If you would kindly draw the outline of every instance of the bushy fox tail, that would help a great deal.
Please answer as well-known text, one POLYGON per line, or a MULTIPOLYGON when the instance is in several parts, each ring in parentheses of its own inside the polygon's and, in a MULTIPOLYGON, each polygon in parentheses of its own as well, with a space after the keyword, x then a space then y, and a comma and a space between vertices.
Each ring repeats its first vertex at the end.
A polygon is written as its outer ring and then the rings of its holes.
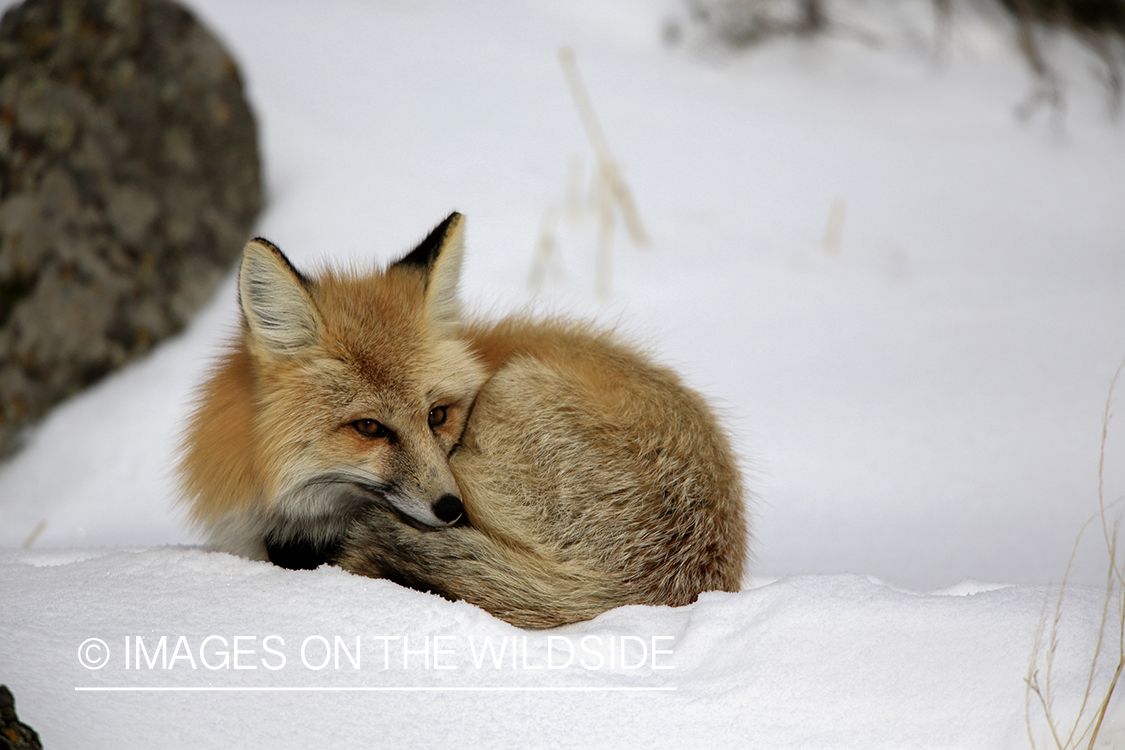
POLYGON ((465 600, 520 628, 545 628, 588 619, 622 603, 621 592, 595 572, 576 565, 548 561, 472 526, 463 525, 436 531, 423 531, 401 522, 392 509, 382 506, 367 508, 335 564, 364 575, 385 578, 407 587, 436 594, 451 600, 465 600))

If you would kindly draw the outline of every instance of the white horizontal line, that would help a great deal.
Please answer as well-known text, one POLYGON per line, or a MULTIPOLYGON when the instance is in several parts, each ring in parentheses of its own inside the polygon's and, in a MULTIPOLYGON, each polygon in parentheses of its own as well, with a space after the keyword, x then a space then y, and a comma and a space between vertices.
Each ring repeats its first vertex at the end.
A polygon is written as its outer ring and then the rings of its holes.
POLYGON ((505 686, 456 687, 396 687, 386 686, 372 687, 368 686, 354 687, 319 687, 315 686, 301 687, 280 686, 276 687, 219 687, 213 686, 155 687, 75 686, 74 691, 99 692, 661 692, 676 691, 676 687, 543 687, 531 686, 527 687, 505 686))

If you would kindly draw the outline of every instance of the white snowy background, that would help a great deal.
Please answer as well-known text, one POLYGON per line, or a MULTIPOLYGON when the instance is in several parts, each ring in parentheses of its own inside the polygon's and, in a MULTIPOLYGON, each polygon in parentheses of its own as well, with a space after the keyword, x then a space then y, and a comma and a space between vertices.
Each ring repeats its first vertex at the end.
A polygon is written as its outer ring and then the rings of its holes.
MULTIPOLYGON (((752 490, 753 562, 744 592, 707 595, 684 609, 627 607, 557 631, 524 634, 474 608, 328 568, 299 573, 204 551, 176 508, 171 466, 193 389, 236 324, 233 274, 190 328, 141 361, 53 411, 0 470, 0 679, 15 691, 19 713, 51 748, 451 746, 514 747, 1018 748, 1049 742, 1041 707, 1025 711, 1025 682, 1045 602, 1049 617, 1077 535, 1098 508, 1100 438, 1110 380, 1125 354, 1125 125, 1110 116, 1094 58, 1073 41, 1048 37, 1045 50, 1065 84, 1066 109, 1015 116, 1034 85, 1005 20, 958 4, 949 33, 941 33, 927 0, 828 3, 841 26, 825 37, 776 39, 737 55, 703 43, 674 0, 434 2, 343 0, 262 3, 192 0, 192 7, 237 56, 261 130, 269 203, 256 228, 301 266, 392 261, 455 208, 469 217, 463 298, 485 316, 529 308, 593 317, 638 339, 713 401, 733 434, 752 490), (597 221, 590 212, 554 226, 557 255, 538 294, 528 284, 546 215, 565 207, 576 169, 586 189, 596 162, 558 61, 559 47, 570 46, 652 242, 638 249, 617 226, 609 300, 596 296, 597 221), (138 637, 152 656, 162 635, 170 663, 136 664, 138 637), (484 642, 508 648, 499 668, 480 658, 484 642), (677 17, 685 33, 672 45, 664 32, 677 17), (339 637, 339 662, 316 668, 339 637), (96 671, 79 659, 109 657, 96 671)), ((1078 716, 1101 617, 1108 556, 1096 528, 1078 550, 1062 612, 1052 686, 1061 724, 1078 716)), ((1103 467, 1106 501, 1125 495, 1125 424, 1111 422, 1103 467)), ((1125 701, 1118 694, 1101 729, 1101 748, 1125 747, 1125 701)), ((1116 634, 1111 628, 1092 703, 1116 667, 1116 634)))

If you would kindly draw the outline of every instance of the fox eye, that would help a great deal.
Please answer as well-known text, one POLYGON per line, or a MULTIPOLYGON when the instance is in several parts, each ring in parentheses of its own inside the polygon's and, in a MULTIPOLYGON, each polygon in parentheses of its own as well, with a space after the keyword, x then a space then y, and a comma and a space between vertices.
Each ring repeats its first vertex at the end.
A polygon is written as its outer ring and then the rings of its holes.
POLYGON ((352 427, 362 436, 370 438, 389 438, 393 436, 393 433, 383 425, 375 420, 371 419, 361 419, 352 423, 352 427))
POLYGON ((428 417, 428 422, 430 427, 438 427, 445 423, 447 418, 447 411, 446 407, 438 406, 430 410, 428 417))

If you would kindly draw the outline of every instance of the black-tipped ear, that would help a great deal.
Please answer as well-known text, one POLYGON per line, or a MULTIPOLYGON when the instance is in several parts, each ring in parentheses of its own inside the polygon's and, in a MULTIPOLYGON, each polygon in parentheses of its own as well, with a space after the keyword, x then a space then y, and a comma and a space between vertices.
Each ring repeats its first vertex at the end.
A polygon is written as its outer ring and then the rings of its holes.
POLYGON ((459 212, 453 212, 430 233, 419 245, 403 258, 393 264, 395 266, 412 266, 421 269, 427 269, 432 268, 441 252, 455 236, 459 236, 464 217, 459 212))
POLYGON ((391 268, 414 268, 425 274, 425 308, 431 323, 438 330, 451 335, 459 321, 459 303, 457 291, 462 265, 464 218, 460 213, 454 212, 431 232, 429 236, 404 258, 394 264, 391 268))
POLYGON ((239 272, 239 299, 245 323, 252 340, 274 355, 292 355, 300 353, 316 343, 320 336, 320 320, 314 304, 308 292, 308 282, 293 266, 277 246, 257 237, 246 244, 239 272))

